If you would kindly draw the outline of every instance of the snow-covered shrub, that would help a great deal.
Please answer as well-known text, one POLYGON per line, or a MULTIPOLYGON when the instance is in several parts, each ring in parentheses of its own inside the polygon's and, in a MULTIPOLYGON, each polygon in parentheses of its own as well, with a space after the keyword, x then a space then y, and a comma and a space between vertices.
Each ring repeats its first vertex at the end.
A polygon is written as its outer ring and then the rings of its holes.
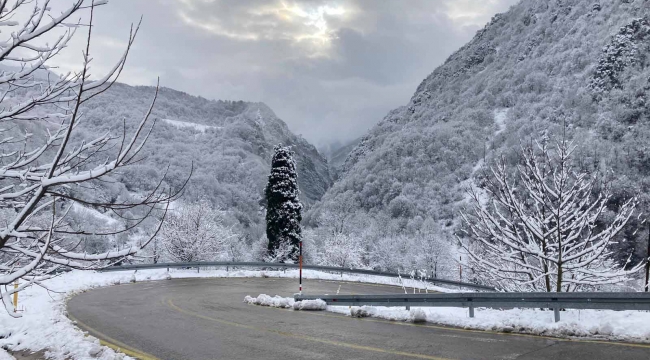
POLYGON ((162 252, 162 258, 167 261, 176 262, 211 261, 220 260, 230 260, 233 254, 232 249, 236 249, 237 245, 232 243, 241 241, 223 221, 223 212, 212 209, 209 203, 203 201, 198 203, 183 204, 178 208, 170 211, 159 233, 158 238, 162 252))
POLYGON ((352 236, 340 233, 336 233, 334 234, 325 234, 322 244, 322 248, 319 254, 319 260, 321 265, 338 267, 355 268, 360 268, 364 267, 363 261, 364 255, 364 250, 360 241, 352 236))

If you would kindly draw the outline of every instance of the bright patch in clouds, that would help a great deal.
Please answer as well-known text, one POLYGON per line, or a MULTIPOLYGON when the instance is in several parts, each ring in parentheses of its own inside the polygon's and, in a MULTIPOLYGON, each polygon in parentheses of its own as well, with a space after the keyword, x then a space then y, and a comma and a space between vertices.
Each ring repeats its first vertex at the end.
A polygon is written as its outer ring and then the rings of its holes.
POLYGON ((445 12, 454 22, 462 26, 475 26, 482 27, 489 18, 499 10, 503 11, 508 5, 513 5, 520 0, 483 0, 479 1, 473 0, 454 0, 445 3, 447 8, 445 12))
POLYGON ((336 38, 337 29, 332 27, 331 20, 336 19, 339 23, 346 18, 349 13, 343 6, 327 2, 306 3, 282 1, 272 2, 242 3, 219 1, 205 1, 179 0, 179 9, 178 14, 184 23, 193 27, 207 31, 215 35, 237 40, 248 41, 272 40, 287 41, 294 43, 303 43, 307 42, 312 51, 322 50, 330 45, 331 40, 336 38))
POLYGON ((325 16, 340 16, 345 14, 345 9, 342 7, 332 7, 328 5, 320 6, 310 9, 306 9, 294 3, 293 5, 289 6, 283 2, 282 5, 286 11, 295 16, 305 19, 304 25, 315 28, 315 31, 309 32, 296 36, 296 40, 311 39, 326 43, 335 37, 334 30, 330 29, 325 16))
MULTIPOLYGON (((92 44, 93 74, 99 75, 111 68, 126 46, 124 42, 132 22, 144 20, 121 80, 130 84, 154 84, 159 75, 164 86, 209 98, 266 102, 293 132, 302 134, 313 143, 327 145, 335 140, 346 141, 361 136, 391 109, 406 104, 422 79, 471 38, 495 13, 504 11, 520 0, 139 0, 112 1, 98 9, 92 44)), ((69 50, 52 59, 59 72, 78 69, 85 38, 82 34, 74 39, 69 50)), ((66 1, 52 1, 52 6, 65 6, 66 1)))

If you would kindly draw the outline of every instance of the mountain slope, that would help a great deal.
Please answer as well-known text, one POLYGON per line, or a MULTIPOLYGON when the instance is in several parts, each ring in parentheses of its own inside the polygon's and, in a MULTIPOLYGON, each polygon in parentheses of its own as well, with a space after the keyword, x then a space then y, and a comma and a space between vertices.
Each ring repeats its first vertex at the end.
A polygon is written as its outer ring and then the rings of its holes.
MULTIPOLYGON (((161 177, 166 173, 165 184, 177 189, 186 180, 193 162, 194 170, 182 201, 192 201, 204 197, 215 206, 228 211, 244 228, 257 227, 263 224, 262 195, 270 169, 270 162, 274 145, 281 144, 292 146, 296 154, 302 202, 309 206, 321 198, 331 183, 327 162, 310 143, 301 137, 294 135, 266 104, 237 101, 211 101, 166 88, 161 88, 152 115, 157 121, 151 136, 143 152, 142 161, 113 176, 131 193, 144 192, 153 188, 161 177)), ((87 138, 107 130, 116 135, 122 134, 122 119, 126 120, 127 132, 140 120, 150 104, 155 88, 140 86, 134 87, 117 83, 109 90, 89 103, 84 109, 85 117, 80 130, 80 135, 87 138)))
MULTIPOLYGON (((421 83, 408 104, 392 111, 364 137, 345 162, 344 173, 306 218, 315 225, 321 215, 352 199, 355 205, 348 210, 351 216, 356 213, 389 219, 395 232, 417 232, 425 219, 432 218, 452 232, 457 222, 457 214, 465 199, 464 189, 470 181, 479 185, 482 165, 503 154, 514 165, 519 146, 546 133, 559 135, 565 123, 569 134, 576 142, 578 164, 584 171, 606 171, 605 181, 611 184, 615 199, 610 208, 615 209, 622 199, 639 193, 642 211, 649 209, 650 159, 650 110, 646 104, 650 91, 650 2, 642 0, 616 0, 596 2, 592 0, 524 0, 504 14, 499 14, 467 44, 455 53, 421 83)), ((623 237, 640 242, 648 233, 631 235, 638 223, 633 222, 623 237)))
POLYGON ((344 144, 338 144, 335 146, 331 146, 325 150, 321 149, 320 151, 328 160, 329 167, 332 178, 336 179, 343 168, 346 160, 349 155, 356 147, 362 139, 358 138, 344 144))

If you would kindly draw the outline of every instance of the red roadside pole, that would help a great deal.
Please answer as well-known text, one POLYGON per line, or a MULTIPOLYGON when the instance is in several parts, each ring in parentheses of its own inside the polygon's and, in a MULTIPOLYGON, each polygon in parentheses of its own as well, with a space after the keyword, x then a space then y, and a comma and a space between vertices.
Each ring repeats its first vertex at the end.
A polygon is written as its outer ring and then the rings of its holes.
POLYGON ((299 243, 299 294, 302 295, 302 251, 302 239, 299 243))
POLYGON ((644 289, 645 287, 645 292, 649 292, 650 288, 650 222, 648 225, 649 234, 648 235, 647 254, 645 270, 645 284, 644 289))

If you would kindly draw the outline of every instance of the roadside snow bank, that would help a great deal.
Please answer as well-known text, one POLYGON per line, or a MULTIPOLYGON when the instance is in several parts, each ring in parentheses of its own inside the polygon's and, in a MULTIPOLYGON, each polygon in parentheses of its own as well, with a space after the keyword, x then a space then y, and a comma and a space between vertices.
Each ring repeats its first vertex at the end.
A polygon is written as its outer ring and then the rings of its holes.
POLYGON ((295 302, 293 306, 294 310, 326 310, 327 307, 326 302, 320 299, 315 299, 317 300, 304 300, 296 302, 295 302))
POLYGON ((265 294, 261 294, 255 298, 247 295, 243 301, 248 304, 281 308, 292 308, 295 310, 326 310, 327 306, 325 301, 319 299, 315 300, 305 300, 296 302, 293 298, 287 297, 281 297, 277 295, 273 297, 265 294))
POLYGON ((255 298, 247 295, 244 300, 244 302, 249 304, 256 305, 273 307, 280 308, 293 308, 294 302, 295 302, 293 298, 281 297, 277 295, 273 297, 265 294, 261 294, 255 298))
MULTIPOLYGON (((21 312, 22 318, 14 319, 0 306, 0 347, 12 351, 24 350, 34 352, 45 350, 45 355, 52 359, 100 359, 104 360, 129 358, 104 346, 100 346, 97 339, 86 334, 75 326, 67 316, 65 300, 70 296, 93 288, 139 281, 160 280, 175 278, 206 278, 251 277, 298 278, 298 270, 277 271, 221 270, 201 270, 200 274, 193 270, 173 270, 168 273, 165 269, 111 272, 103 273, 94 272, 72 271, 43 283, 52 291, 36 286, 26 289, 19 294, 19 307, 26 310, 21 312)), ((418 281, 407 279, 403 280, 372 276, 328 273, 310 270, 303 270, 303 277, 307 279, 320 280, 331 280, 404 286, 412 293, 416 289, 424 289, 440 291, 451 291, 446 289, 424 284, 418 281)), ((324 307, 324 303, 320 304, 306 303, 298 306, 302 309, 324 307)), ((0 349, 0 359, 5 360, 1 356, 10 356, 0 349)), ((292 298, 289 308, 294 306, 292 298)))
POLYGON ((475 318, 469 318, 468 310, 460 308, 413 308, 409 311, 402 308, 372 307, 358 307, 328 306, 326 310, 355 317, 375 317, 395 321, 418 322, 425 322, 471 329, 502 332, 513 332, 567 338, 578 337, 592 339, 650 343, 650 313, 639 311, 581 310, 569 310, 561 312, 561 322, 554 323, 553 311, 543 311, 535 309, 514 309, 506 310, 484 309, 476 309, 475 318))
POLYGON ((16 359, 5 351, 6 350, 1 349, 0 350, 0 360, 14 360, 16 359))

